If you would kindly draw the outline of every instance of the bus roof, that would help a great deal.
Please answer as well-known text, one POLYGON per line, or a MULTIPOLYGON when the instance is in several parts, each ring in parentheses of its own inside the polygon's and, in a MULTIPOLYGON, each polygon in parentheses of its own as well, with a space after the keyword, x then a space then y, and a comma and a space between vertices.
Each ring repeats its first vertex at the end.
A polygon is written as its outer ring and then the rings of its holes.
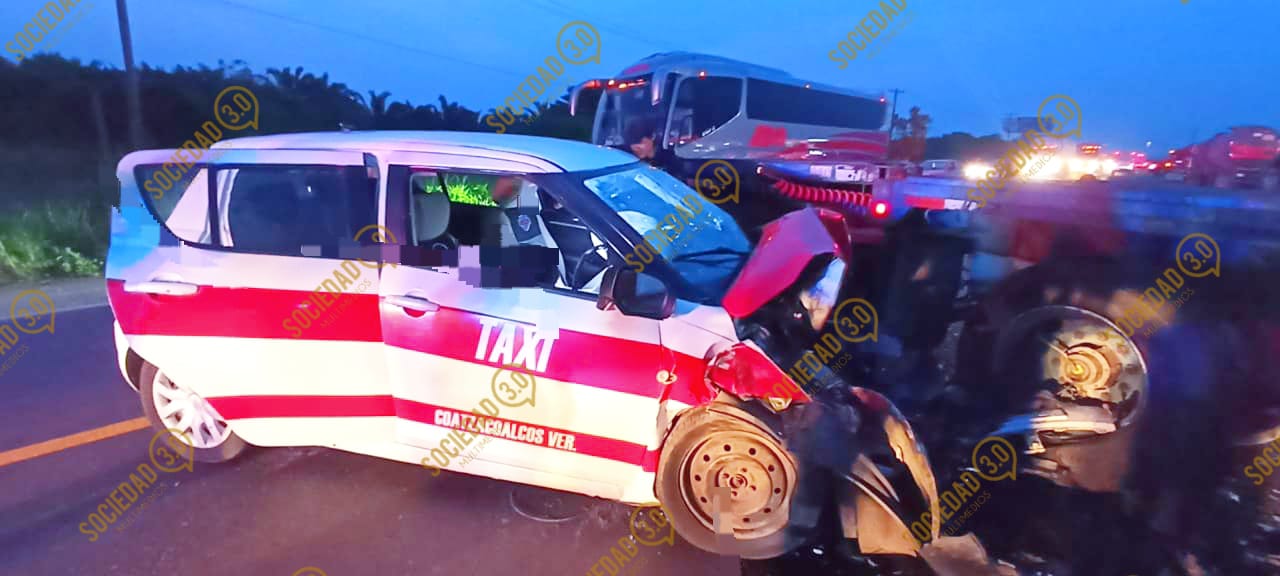
POLYGON ((711 76, 732 76, 757 79, 797 86, 800 86, 862 98, 875 99, 884 96, 836 86, 804 81, 782 70, 718 56, 681 51, 654 53, 625 68, 618 76, 628 77, 651 73, 659 69, 691 76, 704 72, 711 76))

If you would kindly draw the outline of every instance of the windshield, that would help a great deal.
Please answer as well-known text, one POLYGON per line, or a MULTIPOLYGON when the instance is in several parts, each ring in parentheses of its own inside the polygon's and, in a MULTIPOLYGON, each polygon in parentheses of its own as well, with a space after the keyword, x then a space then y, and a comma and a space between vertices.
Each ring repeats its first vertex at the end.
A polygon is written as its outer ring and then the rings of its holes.
POLYGON ((605 90, 602 104, 605 108, 601 129, 597 134, 595 143, 630 151, 630 146, 641 143, 644 138, 656 139, 660 124, 663 120, 662 109, 651 105, 651 74, 637 77, 620 80, 605 90), (618 87, 626 84, 625 88, 618 87))
POLYGON ((647 166, 633 165, 622 170, 586 179, 584 185, 605 203, 646 241, 633 256, 643 261, 647 258, 662 258, 672 265, 686 286, 677 288, 676 296, 682 299, 718 305, 750 251, 750 243, 730 215, 669 174, 647 166))

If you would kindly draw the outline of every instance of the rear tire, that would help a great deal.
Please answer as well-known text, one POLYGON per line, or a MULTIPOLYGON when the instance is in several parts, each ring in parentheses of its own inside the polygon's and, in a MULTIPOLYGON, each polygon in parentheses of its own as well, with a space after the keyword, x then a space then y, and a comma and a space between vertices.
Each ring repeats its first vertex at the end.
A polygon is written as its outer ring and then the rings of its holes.
POLYGON ((195 461, 214 463, 232 460, 245 450, 248 444, 228 428, 226 421, 200 396, 171 380, 154 365, 144 362, 139 372, 139 394, 143 413, 156 432, 176 430, 183 432, 184 441, 195 445, 191 452, 195 461), (168 398, 183 395, 189 413, 184 415, 181 406, 174 406, 168 398), (193 424, 182 426, 184 416, 193 424), (161 411, 166 412, 165 416, 161 416, 161 411))
POLYGON ((787 553, 807 541, 810 534, 798 536, 788 524, 791 500, 798 482, 797 466, 793 457, 769 430, 768 424, 744 413, 737 417, 703 407, 692 409, 680 417, 664 444, 660 457, 657 484, 658 497, 680 536, 700 549, 717 554, 753 559, 771 558, 787 553), (715 531, 714 497, 717 493, 729 499, 721 519, 733 533, 719 538, 715 531))

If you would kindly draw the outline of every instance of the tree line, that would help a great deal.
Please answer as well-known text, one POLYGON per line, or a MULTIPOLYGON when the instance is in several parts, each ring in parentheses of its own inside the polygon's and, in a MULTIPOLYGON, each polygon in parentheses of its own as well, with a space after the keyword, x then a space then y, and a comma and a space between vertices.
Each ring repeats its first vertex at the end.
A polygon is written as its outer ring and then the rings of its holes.
MULTIPOLYGON (((219 62, 217 66, 176 66, 171 71, 144 65, 139 68, 144 148, 174 148, 190 137, 192 130, 213 117, 213 100, 224 87, 238 84, 250 88, 260 101, 260 133, 282 133, 341 129, 490 131, 481 121, 490 111, 475 110, 439 94, 434 102, 415 104, 408 100, 392 100, 390 92, 359 92, 323 74, 310 73, 301 68, 269 68, 262 74, 254 73, 243 62, 219 62)), ((95 62, 88 64, 48 53, 26 58, 19 65, 0 58, 0 152, 22 160, 0 161, 0 180, 12 179, 16 173, 46 169, 31 150, 49 149, 74 152, 77 163, 87 156, 99 157, 102 164, 113 167, 118 159, 133 148, 129 142, 125 72, 95 62)), ((962 132, 935 139, 925 136, 930 117, 913 108, 908 118, 894 119, 903 137, 893 145, 894 157, 918 160, 928 157, 965 157, 1000 149, 1003 141, 996 135, 977 138, 962 132)), ((510 132, 588 141, 595 102, 584 98, 584 112, 573 118, 564 102, 537 102, 538 109, 528 122, 517 122, 509 128, 510 132)), ((74 173, 78 167, 63 166, 74 173)))

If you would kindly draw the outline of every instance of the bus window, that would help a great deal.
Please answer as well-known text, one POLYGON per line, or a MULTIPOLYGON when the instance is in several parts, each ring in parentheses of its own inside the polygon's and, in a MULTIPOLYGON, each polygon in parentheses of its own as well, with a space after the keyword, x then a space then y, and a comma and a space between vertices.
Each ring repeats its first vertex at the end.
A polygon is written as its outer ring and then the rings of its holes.
POLYGON ((726 123, 738 114, 741 108, 742 80, 738 78, 712 76, 699 78, 687 77, 680 82, 672 108, 671 117, 667 138, 668 143, 677 145, 686 143, 707 135, 726 123))
POLYGON ((886 121, 886 106, 876 98, 865 98, 750 78, 747 89, 747 116, 753 119, 771 122, 782 122, 878 131, 886 121))

